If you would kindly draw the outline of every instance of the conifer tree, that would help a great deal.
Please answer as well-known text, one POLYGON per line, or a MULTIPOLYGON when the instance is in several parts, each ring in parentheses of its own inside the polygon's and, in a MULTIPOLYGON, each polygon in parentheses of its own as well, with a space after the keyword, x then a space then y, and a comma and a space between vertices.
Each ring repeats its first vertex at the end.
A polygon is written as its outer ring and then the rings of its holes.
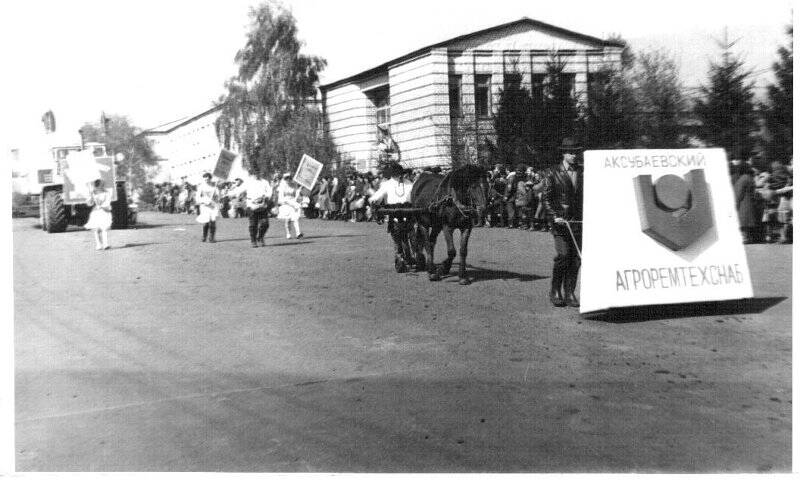
POLYGON ((773 64, 773 70, 776 82, 768 86, 767 101, 762 107, 768 138, 766 145, 768 159, 786 162, 793 157, 792 139, 793 120, 793 29, 791 25, 785 29, 789 38, 787 45, 779 47, 777 51, 779 60, 773 64))
POLYGON ((731 51, 736 41, 730 42, 726 39, 718 43, 722 51, 721 60, 710 63, 708 84, 702 87, 700 97, 695 100, 694 112, 702 124, 699 133, 700 138, 713 146, 725 148, 729 157, 738 157, 749 153, 755 142, 753 134, 758 128, 754 99, 754 83, 750 80, 752 72, 745 68, 743 61, 731 51))
POLYGON ((541 124, 538 118, 542 116, 542 98, 534 99, 529 90, 521 85, 521 75, 511 74, 500 93, 499 107, 494 117, 494 127, 497 138, 496 149, 496 154, 502 162, 515 166, 520 163, 532 163, 532 154, 535 150, 535 140, 533 127, 541 124))

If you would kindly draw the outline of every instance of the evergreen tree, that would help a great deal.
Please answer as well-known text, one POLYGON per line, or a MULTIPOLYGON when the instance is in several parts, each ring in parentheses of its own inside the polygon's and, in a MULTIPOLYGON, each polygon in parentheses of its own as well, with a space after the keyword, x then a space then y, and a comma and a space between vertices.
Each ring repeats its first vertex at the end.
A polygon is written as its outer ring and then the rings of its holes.
POLYGON ((635 57, 625 40, 618 36, 614 36, 608 39, 624 45, 619 65, 609 64, 602 66, 598 71, 588 74, 587 101, 584 111, 583 127, 585 131, 583 138, 585 147, 598 149, 627 148, 635 146, 637 137, 636 103, 634 97, 634 93, 630 87, 629 80, 635 61, 635 57))
POLYGON ((730 51, 735 42, 730 42, 726 40, 718 43, 723 50, 721 62, 711 62, 709 70, 709 83, 701 88, 701 95, 695 102, 694 112, 701 122, 699 137, 711 145, 724 148, 730 157, 738 157, 743 153, 749 153, 754 144, 753 133, 758 129, 755 108, 753 82, 749 81, 752 72, 744 68, 744 62, 730 51))
POLYGON ((573 94, 574 86, 574 76, 563 72, 567 63, 554 52, 547 61, 541 108, 535 111, 542 114, 533 116, 531 128, 531 139, 539 164, 548 165, 558 158, 558 148, 565 137, 577 137, 581 123, 577 102, 573 94))
POLYGON ((623 107, 628 115, 632 115, 636 133, 636 145, 645 148, 676 148, 685 146, 686 142, 681 123, 682 116, 686 103, 677 65, 672 57, 664 50, 642 51, 635 56, 634 67, 628 71, 624 77, 626 83, 632 91, 632 99, 623 107))
POLYGON ((520 163, 529 163, 535 150, 535 137, 532 127, 542 124, 538 118, 542 116, 542 98, 534 99, 529 91, 521 85, 521 75, 512 75, 507 77, 510 81, 505 83, 500 95, 498 110, 494 116, 494 129, 497 137, 496 148, 496 154, 502 162, 515 166, 520 163))
POLYGON ((630 148, 636 145, 638 128, 635 114, 637 107, 631 90, 626 79, 628 72, 608 66, 592 74, 588 88, 588 97, 583 126, 585 130, 584 138, 585 147, 599 149, 630 148))
POLYGON ((326 67, 326 61, 318 57, 305 55, 300 52, 302 44, 298 39, 296 21, 290 12, 270 1, 250 10, 251 22, 245 45, 234 57, 238 67, 238 74, 226 83, 227 95, 220 100, 223 108, 217 122, 217 134, 224 146, 236 149, 241 153, 245 165, 252 172, 269 173, 294 170, 304 152, 325 163, 336 157, 334 146, 325 136, 322 126, 322 118, 316 98, 316 89, 320 72, 326 67))
POLYGON ((789 37, 787 46, 780 46, 777 51, 779 60, 773 64, 773 71, 775 75, 776 83, 768 85, 768 102, 762 106, 768 137, 767 146, 767 159, 787 162, 793 155, 792 140, 793 136, 793 29, 790 25, 786 31, 789 37))

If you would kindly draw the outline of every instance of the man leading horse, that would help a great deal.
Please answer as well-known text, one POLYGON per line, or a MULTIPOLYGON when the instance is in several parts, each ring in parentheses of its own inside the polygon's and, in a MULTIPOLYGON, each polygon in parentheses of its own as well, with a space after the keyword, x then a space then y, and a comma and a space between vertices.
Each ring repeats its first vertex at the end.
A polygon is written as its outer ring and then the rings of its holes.
MULTIPOLYGON (((383 171, 384 179, 375 193, 369 197, 369 204, 383 203, 389 208, 408 206, 410 199, 413 182, 404 178, 404 168, 397 163, 390 163, 383 171)), ((413 231, 414 221, 412 215, 389 215, 387 230, 391 236, 395 246, 395 267, 398 272, 406 272, 409 266, 413 265, 413 249, 410 243, 410 235, 413 231)))
POLYGON ((550 296, 551 303, 557 307, 569 306, 576 307, 580 305, 575 293, 580 265, 580 249, 582 241, 583 173, 578 160, 581 149, 572 138, 565 138, 559 148, 562 153, 562 161, 550 168, 546 175, 542 199, 546 215, 553 223, 552 232, 557 255, 554 259, 550 296))

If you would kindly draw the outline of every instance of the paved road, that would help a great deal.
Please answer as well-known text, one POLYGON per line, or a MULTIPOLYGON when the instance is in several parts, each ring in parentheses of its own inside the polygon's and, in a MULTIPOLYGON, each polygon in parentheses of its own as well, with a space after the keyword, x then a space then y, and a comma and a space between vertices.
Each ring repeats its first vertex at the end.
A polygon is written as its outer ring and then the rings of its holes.
POLYGON ((17 471, 311 471, 315 472, 632 471, 788 471, 791 465, 791 246, 761 245, 746 247, 758 300, 745 306, 718 308, 700 315, 669 311, 624 324, 581 319, 574 310, 552 308, 546 302, 553 249, 548 234, 481 228, 473 234, 470 257, 473 285, 460 287, 455 277, 431 284, 424 275, 393 273, 389 240, 382 225, 303 221, 307 239, 286 241, 274 223, 264 248, 250 249, 244 220, 221 220, 217 244, 200 244, 198 227, 189 216, 145 213, 141 229, 110 232, 112 251, 94 252, 90 233, 78 231, 49 235, 34 227, 32 219, 13 220, 15 313, 16 461, 17 471))

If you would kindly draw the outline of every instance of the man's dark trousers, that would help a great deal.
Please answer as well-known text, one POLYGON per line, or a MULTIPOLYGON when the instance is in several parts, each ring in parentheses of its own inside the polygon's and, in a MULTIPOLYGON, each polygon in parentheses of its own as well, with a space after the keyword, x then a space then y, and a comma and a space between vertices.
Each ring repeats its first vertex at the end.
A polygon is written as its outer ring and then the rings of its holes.
POLYGON ((572 294, 577 286, 578 274, 581 262, 578 252, 582 246, 582 237, 581 224, 573 223, 570 227, 576 240, 578 245, 577 250, 566 224, 558 224, 554 225, 553 233, 555 248, 557 254, 554 259, 554 263, 552 277, 552 290, 560 293, 565 297, 572 294))
POLYGON ((269 210, 266 208, 260 208, 256 209, 248 209, 249 226, 249 230, 251 241, 252 243, 263 242, 263 239, 269 227, 269 210))

